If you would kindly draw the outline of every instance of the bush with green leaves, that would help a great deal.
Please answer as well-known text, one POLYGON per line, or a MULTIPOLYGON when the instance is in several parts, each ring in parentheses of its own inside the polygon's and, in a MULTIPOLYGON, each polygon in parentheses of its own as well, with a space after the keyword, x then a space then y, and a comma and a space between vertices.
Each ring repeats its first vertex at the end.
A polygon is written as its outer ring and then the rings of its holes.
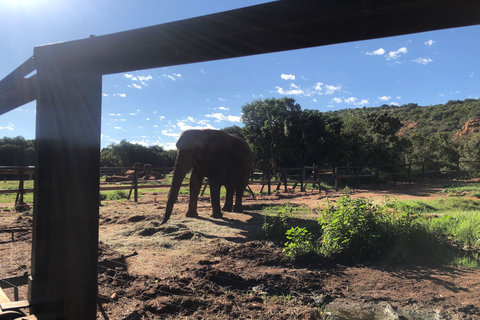
POLYGON ((284 241, 285 237, 285 234, 288 229, 288 219, 293 217, 293 208, 288 204, 290 203, 285 203, 285 205, 279 209, 273 214, 265 213, 264 216, 264 221, 262 225, 262 229, 264 236, 268 239, 275 241, 284 241))
POLYGON ((353 199, 348 196, 344 196, 339 199, 336 205, 330 205, 322 211, 322 217, 318 219, 323 231, 321 238, 320 253, 328 257, 342 257, 359 261, 374 260, 378 261, 382 260, 387 263, 416 262, 423 261, 436 262, 440 261, 445 262, 452 258, 451 253, 447 248, 445 238, 438 228, 433 227, 413 214, 412 208, 404 208, 405 212, 401 214, 396 210, 383 206, 383 207, 375 205, 370 201, 363 199, 353 199))
POLYGON ((384 213, 381 207, 374 205, 370 202, 364 199, 353 199, 348 196, 340 197, 336 205, 329 205, 322 211, 322 215, 318 220, 322 227, 322 232, 320 252, 324 255, 330 257, 335 257, 341 254, 353 257, 364 257, 371 254, 375 249, 378 244, 378 240, 383 234, 383 227, 380 222, 384 213))
POLYGON ((286 231, 285 235, 287 239, 283 251, 289 259, 294 261, 315 252, 315 241, 313 236, 305 227, 293 227, 286 231))

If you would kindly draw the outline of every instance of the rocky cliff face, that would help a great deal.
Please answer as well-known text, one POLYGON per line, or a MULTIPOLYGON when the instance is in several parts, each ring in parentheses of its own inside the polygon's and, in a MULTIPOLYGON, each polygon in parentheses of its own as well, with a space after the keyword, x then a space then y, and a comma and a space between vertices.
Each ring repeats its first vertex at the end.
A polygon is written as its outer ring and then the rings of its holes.
POLYGON ((456 138, 471 134, 480 132, 480 118, 475 118, 467 121, 463 127, 454 135, 454 138, 456 138))

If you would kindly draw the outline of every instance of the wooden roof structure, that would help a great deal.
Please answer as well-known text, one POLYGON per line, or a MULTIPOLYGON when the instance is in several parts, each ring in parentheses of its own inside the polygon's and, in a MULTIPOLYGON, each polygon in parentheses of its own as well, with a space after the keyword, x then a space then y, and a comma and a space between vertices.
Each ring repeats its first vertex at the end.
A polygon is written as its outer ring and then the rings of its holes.
POLYGON ((34 219, 32 257, 32 276, 29 301, 38 320, 52 314, 61 319, 96 319, 99 169, 102 76, 107 74, 261 54, 442 29, 480 24, 480 1, 473 0, 283 0, 195 18, 102 36, 36 47, 33 56, 0 82, 0 115, 31 101, 37 101, 36 139, 37 143, 34 206, 34 219), (35 69, 37 74, 28 77, 35 69))

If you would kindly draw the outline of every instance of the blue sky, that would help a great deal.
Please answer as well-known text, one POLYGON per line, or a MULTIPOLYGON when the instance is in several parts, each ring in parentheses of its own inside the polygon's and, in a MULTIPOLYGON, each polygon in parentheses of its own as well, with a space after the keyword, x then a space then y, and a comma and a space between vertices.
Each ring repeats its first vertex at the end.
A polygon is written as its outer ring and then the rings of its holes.
MULTIPOLYGON (((317 109, 322 112, 347 108, 379 106, 383 104, 400 105, 414 103, 425 106, 438 104, 457 99, 480 98, 480 26, 474 26, 307 49, 164 68, 144 70, 106 76, 103 77, 102 148, 125 139, 131 142, 147 145, 160 145, 171 150, 183 130, 193 128, 222 128, 234 125, 240 126, 241 107, 257 99, 292 97, 305 109, 317 109)), ((251 0, 141 0, 0 0, 0 80, 33 55, 34 46, 85 38, 91 35, 102 35, 214 13, 267 2, 251 0)), ((28 139, 35 138, 35 103, 30 103, 0 117, 0 137, 23 136, 28 139)))

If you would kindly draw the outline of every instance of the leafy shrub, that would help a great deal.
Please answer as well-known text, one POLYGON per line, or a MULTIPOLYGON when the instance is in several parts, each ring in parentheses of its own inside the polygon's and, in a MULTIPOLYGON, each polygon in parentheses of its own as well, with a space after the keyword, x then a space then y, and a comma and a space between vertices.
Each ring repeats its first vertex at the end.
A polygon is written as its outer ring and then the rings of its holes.
POLYGON ((293 217, 293 208, 287 202, 283 207, 278 210, 275 214, 264 214, 264 221, 262 225, 262 230, 266 238, 271 240, 278 241, 283 241, 285 237, 285 234, 288 228, 288 219, 293 217))
POLYGON ((404 213, 400 214, 394 210, 374 205, 369 201, 362 199, 351 199, 348 195, 340 198, 336 206, 331 205, 324 209, 319 220, 322 226, 322 232, 320 252, 324 255, 330 257, 342 257, 357 260, 382 260, 387 263, 418 262, 422 261, 429 262, 445 262, 452 258, 451 253, 447 248, 445 238, 438 228, 430 225, 423 220, 418 219, 413 213, 414 208, 409 206, 403 206, 404 213))
POLYGON ((296 260, 312 253, 315 251, 314 240, 312 234, 302 227, 297 226, 287 230, 285 234, 288 241, 285 243, 285 247, 283 251, 290 260, 296 260))
POLYGON ((352 199, 348 195, 341 197, 338 201, 337 206, 330 205, 322 211, 322 216, 318 219, 322 227, 322 234, 320 251, 324 256, 333 257, 343 254, 353 258, 364 257, 370 255, 378 243, 378 239, 382 236, 382 226, 380 222, 383 214, 381 208, 364 199, 352 199))

